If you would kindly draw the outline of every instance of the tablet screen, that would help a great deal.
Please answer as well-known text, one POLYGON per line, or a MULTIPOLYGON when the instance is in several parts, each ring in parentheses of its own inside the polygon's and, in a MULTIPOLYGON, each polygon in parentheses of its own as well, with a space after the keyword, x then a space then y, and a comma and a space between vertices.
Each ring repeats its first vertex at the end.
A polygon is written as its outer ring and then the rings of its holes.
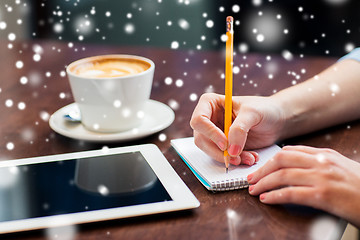
POLYGON ((109 155, 41 163, 0 168, 0 222, 71 213, 97 210, 166 201, 172 201, 170 196, 140 152, 132 152, 109 155))

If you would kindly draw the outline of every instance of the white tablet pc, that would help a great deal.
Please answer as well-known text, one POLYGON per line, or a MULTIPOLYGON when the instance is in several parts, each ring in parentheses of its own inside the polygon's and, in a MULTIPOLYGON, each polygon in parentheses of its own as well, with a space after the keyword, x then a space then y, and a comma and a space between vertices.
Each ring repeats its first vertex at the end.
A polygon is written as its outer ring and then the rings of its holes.
POLYGON ((195 208, 200 205, 198 201, 176 173, 158 148, 152 144, 73 153, 23 159, 4 161, 0 162, 0 233, 11 232, 98 221, 152 214, 195 208))

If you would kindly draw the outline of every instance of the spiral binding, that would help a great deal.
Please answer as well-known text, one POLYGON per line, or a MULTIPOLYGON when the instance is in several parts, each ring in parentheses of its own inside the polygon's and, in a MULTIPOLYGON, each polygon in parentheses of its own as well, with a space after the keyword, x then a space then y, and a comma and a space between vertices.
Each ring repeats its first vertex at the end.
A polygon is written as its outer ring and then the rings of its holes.
POLYGON ((249 185, 246 178, 234 178, 236 179, 232 179, 221 181, 212 182, 211 185, 211 190, 218 191, 226 191, 244 188, 248 187, 249 185))

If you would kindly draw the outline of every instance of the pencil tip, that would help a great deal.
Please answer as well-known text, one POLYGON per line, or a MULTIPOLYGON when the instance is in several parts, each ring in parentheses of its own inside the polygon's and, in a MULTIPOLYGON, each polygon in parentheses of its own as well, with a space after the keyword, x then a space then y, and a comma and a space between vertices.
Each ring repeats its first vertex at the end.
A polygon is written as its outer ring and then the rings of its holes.
POLYGON ((226 173, 228 173, 228 168, 226 166, 226 173))

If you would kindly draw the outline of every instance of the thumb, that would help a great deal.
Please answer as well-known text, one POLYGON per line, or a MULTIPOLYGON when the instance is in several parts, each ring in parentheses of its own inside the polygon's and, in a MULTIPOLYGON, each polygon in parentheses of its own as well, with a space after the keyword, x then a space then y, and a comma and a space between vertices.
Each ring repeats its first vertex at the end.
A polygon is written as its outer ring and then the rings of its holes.
POLYGON ((232 124, 229 130, 228 141, 228 152, 230 156, 234 157, 239 156, 241 152, 242 152, 246 142, 248 133, 251 129, 251 128, 255 126, 259 123, 261 118, 258 112, 253 109, 245 108, 240 106, 240 111, 232 124))

